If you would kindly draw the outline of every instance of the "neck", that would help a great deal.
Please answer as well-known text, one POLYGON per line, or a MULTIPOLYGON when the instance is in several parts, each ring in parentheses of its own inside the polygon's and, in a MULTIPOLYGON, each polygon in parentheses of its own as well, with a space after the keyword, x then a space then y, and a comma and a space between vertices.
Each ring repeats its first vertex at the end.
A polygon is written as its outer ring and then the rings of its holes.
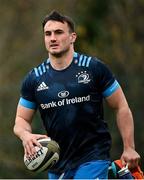
POLYGON ((57 70, 62 70, 68 67, 71 63, 73 58, 74 52, 74 50, 70 51, 68 51, 64 53, 60 56, 55 56, 51 54, 49 54, 50 62, 52 67, 57 70))

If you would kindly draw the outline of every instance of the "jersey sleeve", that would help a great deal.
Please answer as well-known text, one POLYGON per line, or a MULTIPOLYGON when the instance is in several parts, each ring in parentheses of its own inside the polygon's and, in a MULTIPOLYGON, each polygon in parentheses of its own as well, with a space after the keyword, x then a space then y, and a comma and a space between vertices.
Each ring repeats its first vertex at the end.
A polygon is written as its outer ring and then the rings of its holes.
POLYGON ((37 105, 35 99, 34 85, 35 83, 34 84, 34 79, 32 71, 24 78, 24 79, 22 83, 21 90, 21 96, 19 102, 19 104, 27 108, 32 109, 36 109, 37 107, 37 105))
POLYGON ((102 92, 103 97, 105 98, 113 94, 120 86, 114 75, 111 71, 108 66, 101 61, 98 60, 97 62, 96 71, 97 77, 96 75, 97 79, 97 83, 101 92, 102 92))

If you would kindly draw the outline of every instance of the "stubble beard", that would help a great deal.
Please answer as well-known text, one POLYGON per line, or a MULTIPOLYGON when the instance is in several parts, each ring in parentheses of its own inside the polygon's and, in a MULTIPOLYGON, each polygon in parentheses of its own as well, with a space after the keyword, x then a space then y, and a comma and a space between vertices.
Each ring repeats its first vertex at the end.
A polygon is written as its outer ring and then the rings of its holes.
POLYGON ((65 49, 59 52, 49 52, 49 54, 56 58, 60 58, 61 57, 65 54, 70 50, 70 48, 66 48, 68 49, 65 49))

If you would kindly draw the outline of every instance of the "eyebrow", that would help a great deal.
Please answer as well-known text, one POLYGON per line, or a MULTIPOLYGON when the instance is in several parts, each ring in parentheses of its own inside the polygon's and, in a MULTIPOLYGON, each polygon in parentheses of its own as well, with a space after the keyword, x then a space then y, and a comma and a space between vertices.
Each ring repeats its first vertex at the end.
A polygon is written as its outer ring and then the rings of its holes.
POLYGON ((61 29, 58 29, 54 30, 48 30, 44 31, 45 33, 48 32, 63 32, 65 30, 61 29))

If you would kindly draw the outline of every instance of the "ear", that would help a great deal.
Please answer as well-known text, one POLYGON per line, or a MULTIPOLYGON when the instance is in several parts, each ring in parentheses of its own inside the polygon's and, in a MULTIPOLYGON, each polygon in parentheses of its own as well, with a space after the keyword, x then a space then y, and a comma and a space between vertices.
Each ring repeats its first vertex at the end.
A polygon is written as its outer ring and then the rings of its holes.
POLYGON ((70 41, 71 39, 71 44, 75 42, 77 37, 76 33, 74 31, 72 34, 71 32, 70 41))

